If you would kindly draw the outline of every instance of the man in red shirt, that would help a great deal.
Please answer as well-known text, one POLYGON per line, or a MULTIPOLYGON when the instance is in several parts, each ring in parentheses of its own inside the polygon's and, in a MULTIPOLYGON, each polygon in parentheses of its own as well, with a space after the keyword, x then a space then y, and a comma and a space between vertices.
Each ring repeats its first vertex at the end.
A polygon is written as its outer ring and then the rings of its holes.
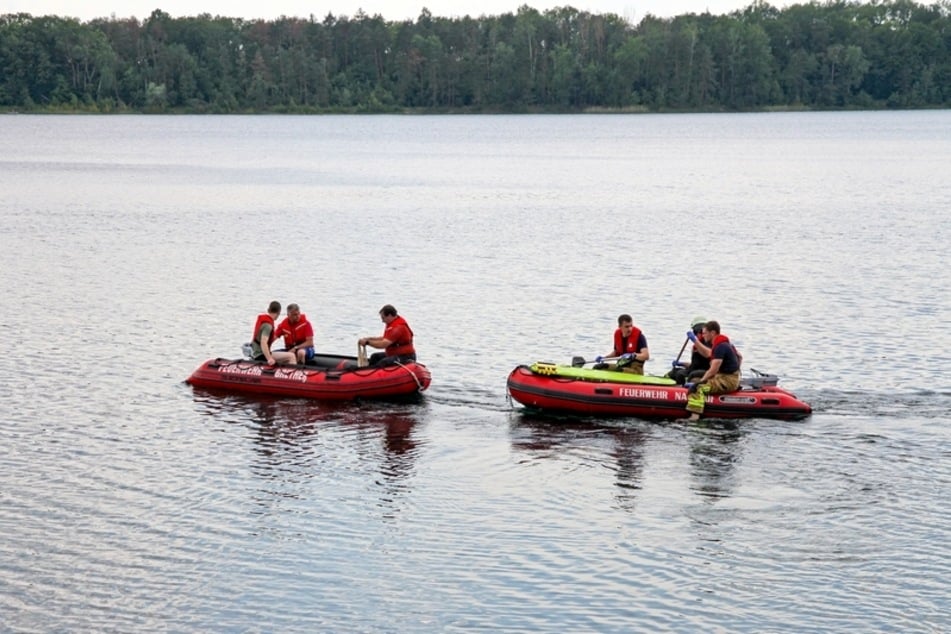
POLYGON ((275 328, 275 337, 283 337, 286 351, 294 354, 298 364, 304 364, 315 356, 314 343, 314 331, 306 316, 300 312, 299 304, 293 303, 287 306, 287 317, 275 328))
POLYGON ((381 319, 385 325, 384 334, 380 337, 367 337, 359 339, 358 343, 361 347, 368 345, 374 348, 384 349, 383 352, 374 353, 369 360, 370 365, 382 366, 408 362, 416 360, 416 353, 413 343, 413 332, 404 318, 398 315, 397 310, 391 305, 387 304, 381 308, 379 312, 381 319))

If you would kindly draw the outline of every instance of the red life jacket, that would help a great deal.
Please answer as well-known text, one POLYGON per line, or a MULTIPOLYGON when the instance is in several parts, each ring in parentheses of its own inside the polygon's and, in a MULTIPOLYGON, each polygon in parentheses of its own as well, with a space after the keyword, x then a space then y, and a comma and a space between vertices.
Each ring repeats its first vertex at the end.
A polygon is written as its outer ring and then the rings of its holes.
POLYGON ((730 341, 728 337, 722 334, 717 334, 710 345, 711 353, 711 362, 714 358, 714 351, 718 345, 725 343, 730 345, 733 356, 732 362, 726 358, 723 359, 723 363, 720 368, 720 373, 730 374, 739 370, 739 356, 735 347, 730 341), (736 367, 734 369, 733 366, 735 362, 736 367), (723 368, 725 364, 726 369, 723 368))
POLYGON ((619 356, 626 353, 631 353, 636 354, 639 352, 638 343, 642 333, 640 329, 633 325, 630 335, 629 335, 626 346, 623 345, 623 336, 620 328, 616 329, 614 336, 614 356, 619 356))
POLYGON ((405 319, 401 316, 398 316, 387 325, 384 331, 383 338, 393 342, 384 349, 387 356, 402 356, 416 353, 413 343, 414 334, 405 319), (404 328, 406 333, 403 337, 398 337, 397 328, 401 326, 404 328))
POLYGON ((268 342, 269 347, 276 337, 274 325, 274 320, 268 313, 258 315, 256 320, 252 334, 252 342, 259 342, 260 329, 263 324, 267 323, 271 325, 271 333, 268 342))
POLYGON ((283 319, 277 329, 277 336, 284 336, 285 349, 290 349, 296 345, 301 344, 309 337, 313 337, 313 330, 307 319, 305 314, 301 313, 296 324, 291 324, 288 318, 283 319))

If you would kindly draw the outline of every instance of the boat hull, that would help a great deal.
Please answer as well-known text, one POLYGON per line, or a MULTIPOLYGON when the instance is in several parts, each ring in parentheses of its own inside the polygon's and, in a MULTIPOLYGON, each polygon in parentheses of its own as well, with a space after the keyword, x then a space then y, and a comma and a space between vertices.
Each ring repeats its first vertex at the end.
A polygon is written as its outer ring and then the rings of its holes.
MULTIPOLYGON (((529 366, 519 365, 511 372, 507 382, 508 392, 514 400, 528 407, 550 412, 603 416, 627 416, 657 419, 675 419, 691 415, 686 409, 687 389, 678 385, 661 385, 582 378, 535 372, 529 366)), ((727 394, 707 396, 703 418, 737 419, 758 417, 791 420, 805 418, 811 414, 811 406, 800 400, 792 393, 773 385, 754 388, 746 388, 727 394)))
POLYGON ((425 391, 430 385, 431 375, 426 366, 414 362, 392 366, 357 368, 355 358, 321 355, 322 365, 267 366, 264 362, 218 358, 209 360, 201 364, 185 382, 195 387, 232 393, 268 395, 305 398, 329 401, 343 401, 405 397, 425 391))

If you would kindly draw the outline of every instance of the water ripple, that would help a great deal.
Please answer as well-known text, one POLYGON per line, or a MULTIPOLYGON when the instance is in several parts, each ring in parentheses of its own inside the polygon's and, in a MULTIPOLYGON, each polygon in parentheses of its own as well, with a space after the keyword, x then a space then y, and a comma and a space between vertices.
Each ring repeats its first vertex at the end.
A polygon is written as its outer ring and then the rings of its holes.
POLYGON ((945 631, 951 519, 945 509, 951 474, 950 388, 932 360, 949 356, 940 321, 950 308, 943 276, 948 218, 948 112, 898 112, 624 117, 17 117, 3 123, 0 180, 0 326, 19 334, 36 320, 43 334, 0 357, 0 614, 11 631, 474 631, 720 632, 945 631), (696 312, 719 318, 752 367, 774 372, 815 411, 804 421, 667 422, 530 415, 507 400, 504 377, 516 364, 605 353, 619 312, 632 312, 650 340, 650 372, 663 373, 683 343, 684 321, 696 312), (378 306, 392 301, 410 321, 435 382, 417 403, 340 404, 210 394, 182 382, 203 359, 236 353, 252 315, 271 297, 302 303, 327 350, 352 351, 358 337, 379 332, 378 306), (717 268, 717 292, 676 254, 698 253, 712 244, 733 245, 717 268), (621 215, 637 226, 639 276, 604 274, 633 256, 616 232, 621 215), (276 219, 318 239, 320 249, 285 248, 281 232, 259 233, 276 219), (696 224, 698 201, 720 221, 707 232, 671 231, 696 224), (407 240, 393 240, 394 218, 407 240))

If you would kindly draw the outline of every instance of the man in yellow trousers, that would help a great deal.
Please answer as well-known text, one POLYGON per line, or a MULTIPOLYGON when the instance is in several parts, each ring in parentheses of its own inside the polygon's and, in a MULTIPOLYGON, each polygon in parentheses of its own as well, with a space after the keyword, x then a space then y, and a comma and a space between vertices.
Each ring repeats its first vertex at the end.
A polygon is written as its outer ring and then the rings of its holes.
MULTIPOLYGON (((743 358, 727 337, 721 333, 720 324, 716 321, 709 321, 702 327, 701 338, 709 350, 710 366, 697 382, 684 384, 688 389, 687 410, 691 412, 690 420, 698 420, 703 412, 707 395, 728 393, 738 389, 740 382, 740 366, 743 358)), ((690 331, 687 337, 696 343, 698 338, 690 331)), ((700 350, 705 352, 704 347, 698 346, 700 350)))

